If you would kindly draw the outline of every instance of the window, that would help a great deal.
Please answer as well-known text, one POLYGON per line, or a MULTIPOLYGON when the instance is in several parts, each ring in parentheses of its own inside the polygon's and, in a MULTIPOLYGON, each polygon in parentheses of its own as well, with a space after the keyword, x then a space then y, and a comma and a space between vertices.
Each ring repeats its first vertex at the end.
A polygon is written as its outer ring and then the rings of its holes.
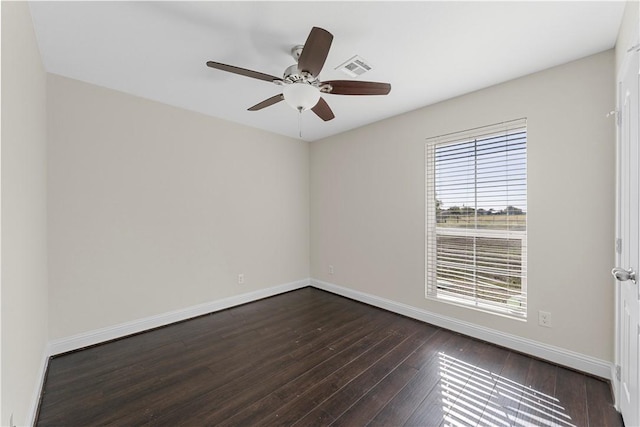
POLYGON ((526 258, 527 172, 526 157, 527 141, 526 118, 500 124, 428 139, 426 145, 426 297, 456 304, 460 304, 517 318, 526 318, 526 258))

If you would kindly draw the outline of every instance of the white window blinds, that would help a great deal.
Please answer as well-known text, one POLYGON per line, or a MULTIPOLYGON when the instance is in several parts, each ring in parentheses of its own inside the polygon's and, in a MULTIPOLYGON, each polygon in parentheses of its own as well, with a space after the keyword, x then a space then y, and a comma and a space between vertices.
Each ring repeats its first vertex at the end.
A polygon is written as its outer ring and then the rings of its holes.
POLYGON ((527 202, 527 141, 526 118, 514 121, 428 139, 426 145, 426 296, 521 318, 526 317, 526 224, 527 202))

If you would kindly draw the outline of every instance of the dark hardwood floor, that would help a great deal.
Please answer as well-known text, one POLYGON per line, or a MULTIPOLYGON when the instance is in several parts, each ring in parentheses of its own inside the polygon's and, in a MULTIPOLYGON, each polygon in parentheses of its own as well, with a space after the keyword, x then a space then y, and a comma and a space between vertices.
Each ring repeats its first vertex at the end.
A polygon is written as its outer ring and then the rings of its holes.
POLYGON ((391 426, 622 426, 622 420, 613 407, 609 383, 414 320, 312 288, 306 288, 54 358, 50 361, 37 423, 41 426, 146 425, 173 426, 179 425, 270 426, 278 425, 391 426))

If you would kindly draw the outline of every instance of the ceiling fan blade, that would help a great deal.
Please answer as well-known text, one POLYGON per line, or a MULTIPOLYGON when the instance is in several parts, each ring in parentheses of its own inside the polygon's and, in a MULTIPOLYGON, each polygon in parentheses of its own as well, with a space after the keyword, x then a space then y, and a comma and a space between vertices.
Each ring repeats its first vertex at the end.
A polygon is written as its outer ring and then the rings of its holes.
POLYGON ((387 95, 391 89, 391 85, 388 83, 384 83, 363 81, 343 80, 334 80, 330 81, 322 82, 321 85, 330 85, 331 89, 326 91, 326 93, 341 95, 387 95))
POLYGON ((311 74, 312 76, 317 77, 322 69, 327 57, 332 43, 333 35, 324 29, 317 27, 313 27, 305 43, 301 54, 298 60, 298 67, 300 71, 305 71, 311 74))
POLYGON ((212 61, 209 61, 205 64, 209 67, 245 76, 266 81, 273 82, 282 81, 281 78, 263 73, 242 68, 212 61))
POLYGON ((326 121, 332 120, 335 116, 331 109, 324 99, 320 98, 317 103, 312 109, 315 114, 323 120, 326 121))
POLYGON ((278 94, 263 101, 249 108, 248 111, 257 111, 277 103, 283 100, 284 100, 284 98, 283 94, 278 94))

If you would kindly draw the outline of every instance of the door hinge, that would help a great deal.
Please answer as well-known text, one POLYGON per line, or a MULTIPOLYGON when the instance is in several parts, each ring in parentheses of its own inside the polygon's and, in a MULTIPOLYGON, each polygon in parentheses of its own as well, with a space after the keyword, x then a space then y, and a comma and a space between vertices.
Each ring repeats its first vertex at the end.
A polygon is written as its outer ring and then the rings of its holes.
POLYGON ((607 118, 613 116, 615 119, 616 124, 619 128, 621 125, 621 115, 619 110, 617 109, 613 110, 612 110, 606 114, 606 116, 607 118))
POLYGON ((617 237, 615 245, 615 249, 616 253, 621 254, 622 252, 622 239, 617 237))
POLYGON ((627 53, 629 53, 635 50, 635 51, 640 52, 640 44, 637 44, 627 49, 627 53))
POLYGON ((616 365, 615 370, 615 376, 617 381, 621 381, 621 367, 620 365, 616 365))

